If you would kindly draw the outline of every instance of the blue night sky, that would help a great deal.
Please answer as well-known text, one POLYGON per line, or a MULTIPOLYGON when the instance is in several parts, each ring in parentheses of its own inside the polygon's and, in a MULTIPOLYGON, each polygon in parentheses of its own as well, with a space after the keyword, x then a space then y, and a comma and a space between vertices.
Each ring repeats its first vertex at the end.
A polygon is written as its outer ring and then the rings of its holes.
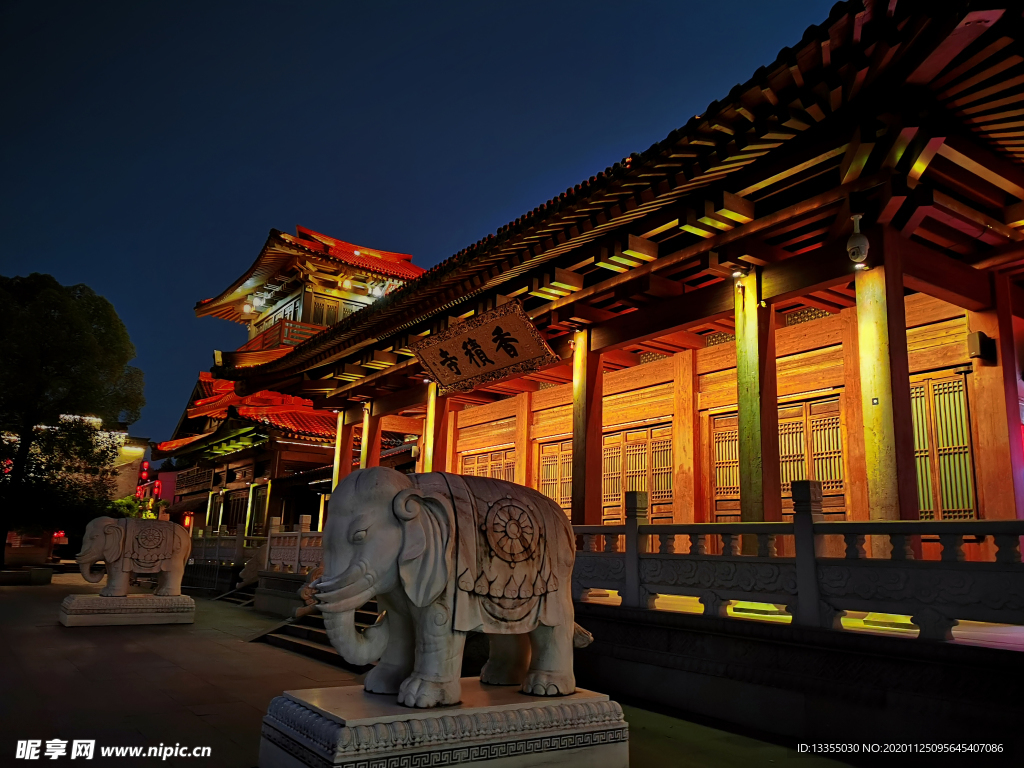
POLYGON ((65 284, 84 282, 112 301, 131 333, 146 380, 147 407, 131 432, 155 439, 168 439, 200 370, 212 366, 212 349, 234 349, 246 340, 243 326, 192 315, 196 301, 219 293, 254 260, 271 227, 293 232, 296 223, 360 245, 414 254, 415 263, 429 267, 632 152, 646 149, 799 41, 806 26, 824 21, 832 4, 821 0, 682 2, 600 2, 291 2, 59 2, 7 0, 0 8, 0 74, 6 110, 0 129, 0 274, 48 272, 65 284))

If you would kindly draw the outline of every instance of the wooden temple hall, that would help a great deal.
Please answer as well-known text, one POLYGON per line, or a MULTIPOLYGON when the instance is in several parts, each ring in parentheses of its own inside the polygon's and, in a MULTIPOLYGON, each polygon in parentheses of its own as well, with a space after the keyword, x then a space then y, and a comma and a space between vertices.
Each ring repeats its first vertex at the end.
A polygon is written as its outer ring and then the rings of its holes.
MULTIPOLYGON (((264 405, 263 427, 273 429, 271 414, 290 408, 330 419, 314 438, 299 431, 265 437, 283 453, 279 479, 321 466, 321 496, 354 468, 387 462, 400 449, 408 469, 496 476, 535 487, 558 502, 577 525, 621 522, 626 491, 647 491, 651 523, 786 520, 793 479, 821 481, 825 520, 1024 518, 1024 446, 1022 442, 1024 323, 1024 42, 1021 5, 893 1, 838 3, 824 22, 663 140, 591 177, 425 272, 403 256, 360 248, 300 228, 296 237, 275 232, 253 266, 219 297, 198 303, 196 312, 247 324, 251 339, 237 351, 217 352, 212 378, 231 383, 231 398, 287 397, 288 405, 264 405), (317 454, 302 465, 284 454, 317 454), (287 443, 317 441, 315 452, 287 443)), ((168 455, 226 443, 222 433, 197 428, 160 447, 168 455)))

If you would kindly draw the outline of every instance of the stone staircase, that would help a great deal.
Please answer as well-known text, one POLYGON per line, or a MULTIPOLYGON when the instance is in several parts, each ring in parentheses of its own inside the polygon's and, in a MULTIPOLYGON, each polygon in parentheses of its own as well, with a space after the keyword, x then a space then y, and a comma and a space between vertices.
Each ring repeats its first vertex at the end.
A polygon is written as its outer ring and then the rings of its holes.
POLYGON ((255 600, 256 583, 235 589, 212 598, 214 600, 218 600, 236 605, 240 607, 248 607, 252 606, 255 600))
MULTIPOLYGON (((253 641, 267 643, 357 673, 362 673, 370 669, 371 665, 359 666, 347 663, 331 645, 324 627, 323 618, 317 611, 295 619, 291 619, 257 638, 253 641)), ((356 612, 356 628, 364 629, 375 623, 378 617, 378 609, 375 601, 370 601, 356 612)))

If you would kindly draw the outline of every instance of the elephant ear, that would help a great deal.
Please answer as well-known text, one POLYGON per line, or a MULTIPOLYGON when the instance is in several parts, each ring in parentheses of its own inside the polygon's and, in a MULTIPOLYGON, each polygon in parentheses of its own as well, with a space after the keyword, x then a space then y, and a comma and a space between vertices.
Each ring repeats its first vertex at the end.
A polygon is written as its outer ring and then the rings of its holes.
POLYGON ((104 526, 105 539, 103 551, 103 558, 107 565, 122 557, 125 533, 124 526, 115 521, 114 523, 104 526))
POLYGON ((405 592, 416 606, 425 607, 438 598, 444 591, 447 584, 449 567, 447 550, 449 540, 451 513, 446 502, 441 498, 431 495, 420 495, 416 489, 406 489, 397 494, 393 503, 393 511, 403 526, 403 543, 399 558, 399 574, 405 592))

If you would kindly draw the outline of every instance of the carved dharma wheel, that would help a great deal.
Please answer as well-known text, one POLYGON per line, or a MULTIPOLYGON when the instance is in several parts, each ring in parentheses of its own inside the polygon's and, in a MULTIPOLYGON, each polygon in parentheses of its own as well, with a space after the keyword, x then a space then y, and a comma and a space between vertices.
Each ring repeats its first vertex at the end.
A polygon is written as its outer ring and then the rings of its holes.
POLYGON ((512 499, 507 499, 496 502, 489 509, 485 523, 486 536, 492 552, 500 559, 513 564, 531 559, 535 555, 538 526, 533 516, 533 511, 528 507, 512 499))

